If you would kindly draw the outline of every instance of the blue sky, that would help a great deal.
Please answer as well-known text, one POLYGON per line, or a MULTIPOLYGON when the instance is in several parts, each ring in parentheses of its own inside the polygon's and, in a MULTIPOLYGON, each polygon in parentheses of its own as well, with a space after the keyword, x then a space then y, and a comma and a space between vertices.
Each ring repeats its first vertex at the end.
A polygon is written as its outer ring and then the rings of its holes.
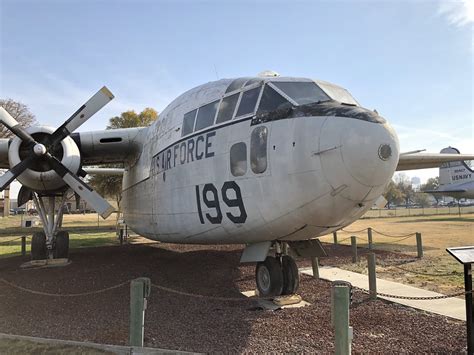
MULTIPOLYGON (((326 80, 346 87, 364 107, 377 109, 395 128, 399 135, 402 150, 425 149, 436 152, 449 145, 456 146, 463 152, 474 153, 473 92, 473 1, 190 1, 120 1, 0 0, 0 98, 9 97, 27 104, 41 123, 57 126, 103 85, 107 85, 116 96, 115 100, 81 127, 81 131, 105 128, 109 118, 126 110, 153 107, 160 111, 177 95, 197 85, 220 78, 256 75, 267 68, 285 75, 311 77, 326 80)), ((438 174, 436 169, 408 173, 425 178, 438 174)))

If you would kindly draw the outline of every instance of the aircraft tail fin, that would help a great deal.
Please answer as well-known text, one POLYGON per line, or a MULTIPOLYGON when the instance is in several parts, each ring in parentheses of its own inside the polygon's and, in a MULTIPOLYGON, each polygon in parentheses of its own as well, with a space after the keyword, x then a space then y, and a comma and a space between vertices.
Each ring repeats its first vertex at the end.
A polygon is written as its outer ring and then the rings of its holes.
MULTIPOLYGON (((472 170, 466 162, 462 161, 451 162, 443 163, 439 169, 439 180, 440 186, 445 185, 450 185, 474 181, 474 170, 472 170)), ((441 150, 440 153, 449 154, 460 154, 459 150, 453 147, 448 147, 441 150)))

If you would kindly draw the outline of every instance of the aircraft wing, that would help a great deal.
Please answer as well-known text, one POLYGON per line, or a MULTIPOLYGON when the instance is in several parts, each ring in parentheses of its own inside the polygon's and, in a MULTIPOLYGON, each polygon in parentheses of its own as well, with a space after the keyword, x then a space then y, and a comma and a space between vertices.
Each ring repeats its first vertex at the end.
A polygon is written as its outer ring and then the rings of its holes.
POLYGON ((474 160, 474 155, 470 154, 452 154, 430 153, 401 153, 399 157, 399 161, 396 169, 397 171, 429 168, 433 168, 441 166, 444 163, 456 161, 474 160))
POLYGON ((468 190, 464 189, 453 189, 449 190, 424 190, 421 192, 427 193, 434 194, 438 194, 455 193, 464 193, 468 190))
MULTIPOLYGON (((107 164, 108 163, 122 163, 136 158, 140 153, 146 132, 147 128, 144 127, 140 128, 130 128, 98 131, 74 133, 70 135, 78 146, 81 156, 81 162, 82 166, 107 164)), ((11 139, 0 139, 0 169, 10 169, 8 154, 8 150, 11 139)), ((83 169, 90 174, 120 175, 124 170, 95 168, 83 169)))

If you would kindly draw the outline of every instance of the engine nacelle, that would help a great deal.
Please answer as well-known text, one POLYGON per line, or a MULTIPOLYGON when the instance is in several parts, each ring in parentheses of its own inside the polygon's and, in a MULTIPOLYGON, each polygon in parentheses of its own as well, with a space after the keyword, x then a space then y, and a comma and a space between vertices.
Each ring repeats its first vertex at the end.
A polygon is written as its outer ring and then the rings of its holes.
MULTIPOLYGON (((62 178, 55 172, 47 161, 39 159, 33 166, 27 169, 20 175, 17 178, 23 185, 34 191, 41 193, 51 192, 64 189, 67 185, 62 178)), ((73 139, 68 136, 61 141, 60 146, 53 152, 49 152, 53 155, 67 168, 75 174, 79 171, 81 164, 81 158, 79 149, 73 139)), ((19 138, 15 136, 12 140, 8 151, 9 163, 11 168, 18 164, 29 155, 33 153, 24 149, 25 143, 19 138)), ((56 130, 52 127, 48 126, 39 126, 35 127, 31 127, 26 130, 36 141, 43 144, 48 148, 50 135, 56 130)))

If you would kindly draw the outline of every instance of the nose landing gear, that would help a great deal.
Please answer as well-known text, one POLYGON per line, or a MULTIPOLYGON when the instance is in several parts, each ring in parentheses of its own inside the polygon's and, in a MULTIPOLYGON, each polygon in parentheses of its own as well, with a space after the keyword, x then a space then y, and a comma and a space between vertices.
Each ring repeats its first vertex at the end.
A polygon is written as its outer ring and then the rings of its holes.
POLYGON ((294 294, 297 292, 299 285, 299 274, 297 266, 293 258, 288 255, 282 255, 281 253, 277 252, 275 256, 267 256, 263 262, 258 262, 256 268, 256 284, 260 295, 264 297, 269 297, 294 294))

